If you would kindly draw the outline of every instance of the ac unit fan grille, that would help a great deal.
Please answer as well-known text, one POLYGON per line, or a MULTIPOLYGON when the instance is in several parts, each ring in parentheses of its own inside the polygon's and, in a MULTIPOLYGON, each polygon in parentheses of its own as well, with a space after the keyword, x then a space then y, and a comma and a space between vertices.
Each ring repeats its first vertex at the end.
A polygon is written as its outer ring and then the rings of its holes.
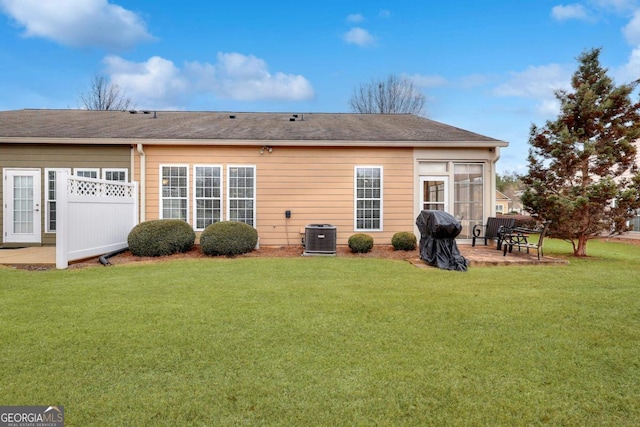
POLYGON ((305 229, 305 237, 304 241, 305 245, 305 254, 336 254, 336 229, 334 226, 327 224, 310 224, 305 229))

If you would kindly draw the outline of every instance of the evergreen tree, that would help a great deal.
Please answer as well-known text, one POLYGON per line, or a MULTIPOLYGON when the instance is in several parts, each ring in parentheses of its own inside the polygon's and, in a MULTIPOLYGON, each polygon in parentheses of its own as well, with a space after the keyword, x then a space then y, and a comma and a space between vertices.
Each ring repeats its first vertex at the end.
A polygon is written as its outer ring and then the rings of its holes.
POLYGON ((522 198, 525 208, 543 219, 552 221, 549 230, 551 236, 567 240, 572 243, 575 256, 586 256, 587 241, 606 233, 625 231, 626 222, 640 206, 640 174, 636 162, 636 148, 634 144, 640 135, 640 104, 631 100, 631 95, 638 82, 616 86, 599 61, 600 49, 593 49, 584 52, 578 59, 580 65, 572 78, 572 91, 557 90, 555 94, 561 105, 560 113, 554 121, 547 121, 543 128, 531 126, 528 174, 522 178, 527 187, 522 198))

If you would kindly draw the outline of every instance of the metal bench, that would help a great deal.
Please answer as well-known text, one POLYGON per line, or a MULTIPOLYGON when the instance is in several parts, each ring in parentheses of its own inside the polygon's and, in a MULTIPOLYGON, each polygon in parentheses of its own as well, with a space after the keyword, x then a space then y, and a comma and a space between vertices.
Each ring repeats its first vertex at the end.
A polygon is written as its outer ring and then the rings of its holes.
POLYGON ((507 252, 511 253, 514 246, 518 248, 518 250, 522 249, 526 249, 528 254, 531 249, 535 249, 537 252, 538 261, 543 255, 543 244, 549 225, 552 221, 545 221, 542 229, 533 230, 521 229, 514 229, 509 231, 503 236, 504 242, 503 251, 503 255, 506 256, 507 252), (537 243, 532 243, 528 241, 531 234, 538 234, 539 232, 540 235, 537 243))
POLYGON ((516 219, 508 216, 501 216, 499 217, 489 217, 485 225, 475 224, 472 230, 472 246, 476 245, 476 239, 484 239, 484 245, 488 245, 488 240, 497 240, 496 250, 500 250, 502 245, 503 235, 504 230, 514 228, 516 219))

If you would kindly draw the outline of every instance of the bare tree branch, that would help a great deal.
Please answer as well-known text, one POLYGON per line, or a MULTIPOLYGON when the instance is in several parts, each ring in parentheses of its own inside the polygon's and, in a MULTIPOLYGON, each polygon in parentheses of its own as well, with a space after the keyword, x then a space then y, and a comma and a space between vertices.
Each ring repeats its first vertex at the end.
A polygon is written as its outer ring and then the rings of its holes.
POLYGON ((368 83, 362 84, 354 90, 349 103, 351 110, 358 113, 399 114, 407 114, 424 115, 424 106, 426 99, 425 95, 416 88, 408 78, 391 74, 385 80, 379 79, 375 79, 368 83))
POLYGON ((80 94, 78 103, 80 107, 89 110, 128 110, 136 107, 130 98, 128 98, 117 83, 109 82, 105 76, 96 73, 93 78, 87 91, 80 94))

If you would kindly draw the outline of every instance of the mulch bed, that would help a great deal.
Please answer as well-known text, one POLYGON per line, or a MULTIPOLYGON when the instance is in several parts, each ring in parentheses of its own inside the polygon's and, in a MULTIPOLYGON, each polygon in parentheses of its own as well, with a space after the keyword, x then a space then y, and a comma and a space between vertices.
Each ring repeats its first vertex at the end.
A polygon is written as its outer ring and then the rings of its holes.
MULTIPOLYGON (((390 245, 375 245, 370 252, 364 254, 351 252, 350 248, 345 245, 339 245, 335 256, 341 257, 360 258, 374 258, 403 260, 420 259, 419 250, 407 251, 397 251, 390 245)), ((136 256, 127 251, 109 258, 109 262, 113 265, 120 265, 132 263, 145 263, 160 262, 168 260, 183 259, 213 258, 202 253, 199 245, 196 245, 188 252, 159 257, 142 257, 136 256)), ((294 245, 292 246, 270 247, 262 247, 249 253, 236 256, 234 258, 257 257, 284 258, 291 257, 298 257, 302 256, 304 249, 301 245, 294 245)), ((623 238, 615 237, 602 238, 603 241, 607 241, 625 243, 635 245, 640 245, 640 239, 623 238)), ((69 268, 79 268, 99 264, 98 258, 92 258, 71 264, 69 268)))
MULTIPOLYGON (((374 258, 395 259, 402 260, 414 258, 419 258, 419 254, 417 250, 411 251, 397 251, 390 245, 375 245, 370 252, 361 254, 351 252, 350 248, 346 246, 338 246, 336 256, 340 257, 363 258, 374 258)), ((167 256, 155 257, 142 257, 136 256, 127 251, 109 258, 109 262, 114 265, 142 262, 155 262, 168 260, 183 259, 216 258, 203 254, 199 245, 195 245, 192 249, 185 253, 180 253, 167 256)), ((262 247, 251 252, 233 257, 234 258, 266 257, 275 258, 282 258, 299 257, 303 255, 304 250, 301 245, 295 245, 293 246, 271 247, 262 247)), ((92 264, 98 261, 97 257, 95 260, 86 260, 73 266, 92 264)))

